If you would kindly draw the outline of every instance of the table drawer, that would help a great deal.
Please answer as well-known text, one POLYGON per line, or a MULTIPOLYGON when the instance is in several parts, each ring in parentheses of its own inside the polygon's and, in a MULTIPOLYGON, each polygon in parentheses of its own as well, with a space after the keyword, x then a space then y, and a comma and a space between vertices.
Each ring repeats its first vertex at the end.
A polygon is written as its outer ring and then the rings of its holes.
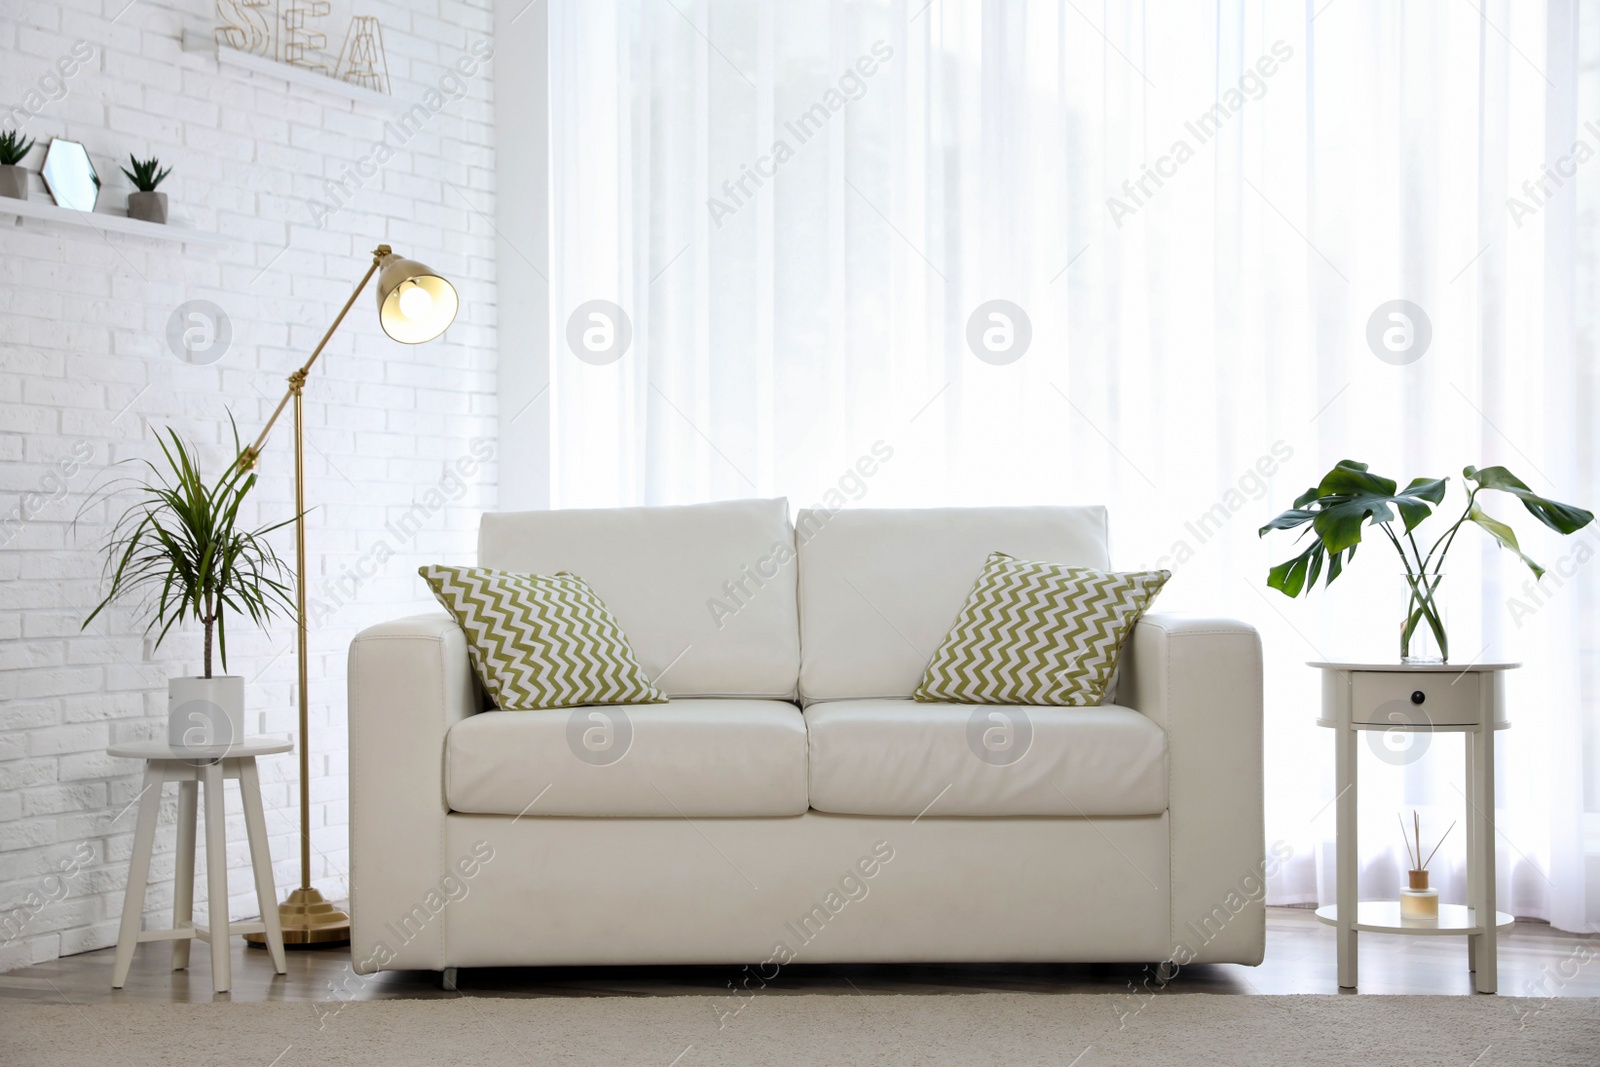
POLYGON ((1477 672, 1440 671, 1436 672, 1354 672, 1351 677, 1351 720, 1365 724, 1458 726, 1479 724, 1482 718, 1484 676, 1477 672))

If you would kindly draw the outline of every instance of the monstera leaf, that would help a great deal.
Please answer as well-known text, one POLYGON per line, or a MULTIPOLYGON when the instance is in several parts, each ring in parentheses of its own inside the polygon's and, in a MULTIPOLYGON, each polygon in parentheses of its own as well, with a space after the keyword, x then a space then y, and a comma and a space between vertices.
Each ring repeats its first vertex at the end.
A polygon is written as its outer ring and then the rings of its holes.
POLYGON ((1401 491, 1396 481, 1371 473, 1366 463, 1342 459, 1320 482, 1296 499, 1293 506, 1259 529, 1258 536, 1273 530, 1295 529, 1310 522, 1316 540, 1302 554, 1271 569, 1267 584, 1292 597, 1312 589, 1326 562, 1328 585, 1337 578, 1361 541, 1363 525, 1393 522, 1398 511, 1405 534, 1414 530, 1443 498, 1447 480, 1417 478, 1401 491))
MULTIPOLYGON (((1463 470, 1464 478, 1482 488, 1505 492, 1520 498, 1527 510, 1547 526, 1563 534, 1572 534, 1593 520, 1593 514, 1586 510, 1551 500, 1534 493, 1528 486, 1502 466, 1483 469, 1468 466, 1463 470)), ((1527 565, 1537 578, 1542 578, 1546 570, 1522 551, 1514 531, 1509 526, 1487 514, 1473 499, 1469 504, 1466 520, 1474 523, 1489 533, 1500 546, 1513 552, 1527 565)))
POLYGON ((1371 474, 1364 463, 1346 460, 1332 468, 1317 487, 1318 495, 1311 503, 1318 508, 1313 522, 1316 532, 1330 552, 1341 551, 1361 541, 1361 526, 1367 521, 1388 523, 1394 519, 1394 510, 1398 510, 1407 534, 1432 513, 1432 507, 1442 500, 1446 485, 1445 479, 1416 479, 1400 492, 1394 480, 1371 474))
POLYGON ((1487 531, 1501 547, 1516 553, 1519 557, 1532 571, 1536 578, 1541 578, 1545 572, 1544 568, 1522 552, 1514 531, 1507 525, 1495 519, 1482 510, 1477 504, 1473 503, 1469 509, 1467 519, 1487 531))
POLYGON ((1331 584, 1342 573, 1345 563, 1352 559, 1356 551, 1355 544, 1339 552, 1329 553, 1322 541, 1318 539, 1300 555, 1274 567, 1269 572, 1268 585, 1292 597, 1297 596, 1303 591, 1309 592, 1326 566, 1327 574, 1326 584, 1331 584))
POLYGON ((1565 535, 1570 535, 1594 520, 1593 513, 1584 509, 1550 500, 1535 493, 1524 483, 1502 466, 1479 469, 1468 465, 1463 472, 1465 478, 1482 488, 1505 492, 1520 498, 1527 510, 1547 526, 1565 535))

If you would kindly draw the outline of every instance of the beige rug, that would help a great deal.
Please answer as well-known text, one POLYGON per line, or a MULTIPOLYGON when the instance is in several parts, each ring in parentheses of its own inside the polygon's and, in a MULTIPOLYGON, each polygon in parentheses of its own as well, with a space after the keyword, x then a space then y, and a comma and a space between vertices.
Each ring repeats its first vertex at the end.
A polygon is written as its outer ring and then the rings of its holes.
POLYGON ((362 1065, 443 1065, 622 1064, 667 1067, 715 1065, 896 1065, 1047 1064, 1056 1067, 1100 1067, 1117 1064, 1316 1065, 1486 1067, 1600 1064, 1600 1000, 1413 996, 1227 996, 1167 993, 1140 1002, 1126 996, 995 994, 926 996, 758 995, 729 1015, 732 1002, 692 997, 494 999, 475 995, 447 1001, 172 1005, 0 1005, 0 1064, 33 1067, 143 1067, 160 1064, 296 1067, 362 1065))

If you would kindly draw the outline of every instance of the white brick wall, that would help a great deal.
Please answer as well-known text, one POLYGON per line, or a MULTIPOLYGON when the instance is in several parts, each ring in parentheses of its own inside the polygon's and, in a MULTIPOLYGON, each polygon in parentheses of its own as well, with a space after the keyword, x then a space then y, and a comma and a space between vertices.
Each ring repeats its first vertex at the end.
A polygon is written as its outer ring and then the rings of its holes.
MULTIPOLYGON (((79 624, 97 599, 107 507, 91 507, 74 533, 69 524, 110 462, 153 455, 155 427, 171 425, 201 446, 210 472, 229 460, 227 410, 250 439, 381 243, 435 267, 458 286, 461 314, 442 340, 412 349, 383 337, 366 293, 319 363, 306 390, 312 587, 312 834, 315 883, 336 897, 347 893, 345 655, 351 636, 368 623, 432 605, 414 569, 423 561, 471 559, 477 514, 496 500, 493 459, 462 485, 446 474, 455 459, 494 447, 495 308, 491 63, 481 62, 453 94, 452 65, 492 45, 491 0, 390 0, 379 8, 395 99, 405 109, 445 87, 443 105, 409 138, 384 129, 384 110, 180 51, 182 28, 210 32, 212 0, 8 0, 0 17, 0 103, 31 137, 82 140, 105 182, 101 202, 121 208, 129 185, 117 168, 130 152, 159 155, 174 171, 165 184, 177 221, 233 238, 225 250, 161 242, 0 215, 0 894, 0 970, 112 944, 122 901, 141 768, 104 756, 108 742, 163 736, 167 676, 199 673, 200 638, 190 633, 152 649, 134 612, 121 608, 83 633, 79 624), (212 299, 230 316, 233 345, 218 363, 195 367, 175 358, 165 342, 166 320, 180 302, 212 299), (340 182, 384 140, 397 151, 371 175, 346 185, 343 206, 320 219, 313 199, 335 208, 326 182, 340 182), (52 82, 56 62, 83 41, 94 53, 71 77, 52 82), (408 540, 384 529, 422 501, 420 532, 408 540), (431 489, 443 493, 442 509, 426 504, 431 489)), ((228 671, 246 677, 249 729, 275 735, 295 732, 293 624, 282 619, 265 636, 236 621, 228 671)), ((264 790, 280 893, 299 879, 295 756, 264 760, 264 790)), ((256 523, 290 514, 292 438, 286 421, 270 441, 253 502, 256 523)), ((170 913, 175 794, 167 790, 146 919, 165 926, 170 913)), ((236 795, 229 787, 230 913, 256 915, 236 795)), ((335 3, 327 31, 333 51, 342 43, 350 4, 335 3)), ((292 559, 292 539, 279 537, 279 553, 292 559)))

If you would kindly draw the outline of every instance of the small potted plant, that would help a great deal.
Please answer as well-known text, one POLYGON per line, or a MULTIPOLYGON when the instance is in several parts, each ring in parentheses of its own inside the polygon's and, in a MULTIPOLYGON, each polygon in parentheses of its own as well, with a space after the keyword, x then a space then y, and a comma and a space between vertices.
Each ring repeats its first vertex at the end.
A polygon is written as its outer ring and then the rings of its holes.
MULTIPOLYGON (((261 627, 280 609, 293 612, 291 589, 279 579, 288 570, 264 538, 293 519, 247 531, 238 524, 241 507, 257 478, 234 462, 210 485, 203 478, 196 453, 169 427, 164 440, 158 435, 163 461, 138 460, 151 477, 116 479, 91 499, 91 503, 130 489, 134 499, 115 522, 105 552, 109 591, 83 622, 85 629, 113 600, 140 599, 149 616, 145 633, 156 631, 155 648, 179 624, 198 620, 204 632, 203 676, 169 678, 168 741, 175 747, 227 745, 243 739, 243 677, 213 674, 213 640, 225 671, 227 613, 241 613, 261 627)), ((235 455, 241 452, 234 428, 235 455)))
POLYGON ((33 139, 25 139, 15 130, 8 130, 0 134, 0 196, 24 200, 29 197, 28 172, 20 165, 36 143, 33 139))
POLYGON ((1344 459, 1295 501, 1293 506, 1259 529, 1259 535, 1302 527, 1312 541, 1302 553, 1270 569, 1267 584, 1290 597, 1310 592, 1326 566, 1326 584, 1332 584, 1361 543, 1364 523, 1381 532, 1402 560, 1406 607, 1399 621, 1400 656, 1403 662, 1449 662, 1449 647, 1441 593, 1445 559, 1459 530, 1469 522, 1485 530, 1500 546, 1517 554, 1539 579, 1545 570, 1521 551, 1515 532, 1505 523, 1489 515, 1479 503, 1479 495, 1490 490, 1516 497, 1542 524, 1567 536, 1594 521, 1592 512, 1542 497, 1502 466, 1463 469, 1468 495, 1463 513, 1424 551, 1413 532, 1444 499, 1448 479, 1416 478, 1402 490, 1396 481, 1371 473, 1365 463, 1344 459))
POLYGON ((128 214, 130 218, 161 224, 167 223, 167 195, 157 191, 157 187, 170 173, 170 167, 161 170, 159 160, 154 157, 142 161, 130 153, 131 172, 127 167, 120 168, 137 189, 128 195, 128 214))

